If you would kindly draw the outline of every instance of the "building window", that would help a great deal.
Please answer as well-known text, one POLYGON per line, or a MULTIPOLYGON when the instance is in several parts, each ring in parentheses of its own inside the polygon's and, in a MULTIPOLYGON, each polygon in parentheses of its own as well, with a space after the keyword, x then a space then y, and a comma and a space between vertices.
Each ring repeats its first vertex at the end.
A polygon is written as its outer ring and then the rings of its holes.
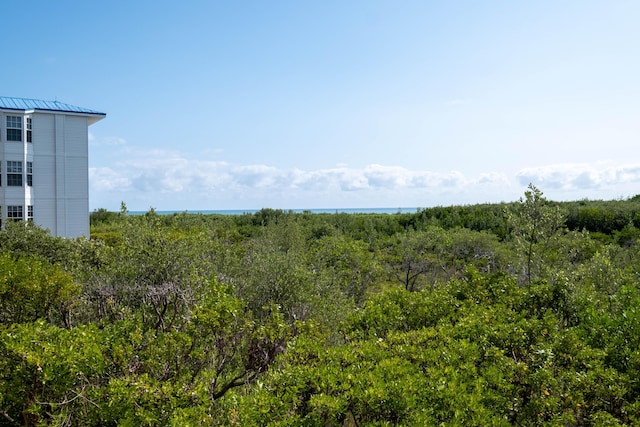
POLYGON ((7 186, 22 186, 22 161, 7 161, 7 186))
POLYGON ((27 138, 27 142, 30 143, 32 142, 32 119, 31 117, 27 117, 26 122, 27 129, 27 133, 26 138, 27 138))
POLYGON ((33 184, 33 180, 32 176, 33 172, 33 162, 27 160, 26 165, 26 180, 27 186, 32 186, 33 184))
POLYGON ((18 116, 7 116, 6 119, 6 141, 22 141, 22 117, 18 116))
POLYGON ((19 221, 23 219, 23 206, 10 205, 8 206, 7 207, 7 219, 15 221, 19 221))
POLYGON ((33 207, 32 205, 28 205, 27 208, 27 220, 29 221, 33 221, 33 207))

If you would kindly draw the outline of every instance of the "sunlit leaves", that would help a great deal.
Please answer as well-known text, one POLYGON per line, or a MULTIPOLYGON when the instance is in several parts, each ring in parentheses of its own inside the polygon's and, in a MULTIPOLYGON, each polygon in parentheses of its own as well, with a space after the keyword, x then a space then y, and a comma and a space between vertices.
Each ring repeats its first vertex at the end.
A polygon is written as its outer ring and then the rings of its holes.
POLYGON ((54 266, 34 256, 25 256, 16 258, 8 254, 0 254, 0 324, 7 324, 27 322, 43 319, 65 324, 68 319, 68 311, 73 299, 79 295, 80 287, 69 274, 61 270, 58 266, 54 266))
POLYGON ((553 243, 553 239, 559 236, 564 224, 564 216, 559 207, 550 204, 538 188, 530 184, 523 200, 522 199, 508 211, 508 220, 517 251, 522 256, 522 267, 524 271, 524 279, 529 285, 534 278, 546 277, 547 269, 552 266, 544 263, 548 247, 553 243))

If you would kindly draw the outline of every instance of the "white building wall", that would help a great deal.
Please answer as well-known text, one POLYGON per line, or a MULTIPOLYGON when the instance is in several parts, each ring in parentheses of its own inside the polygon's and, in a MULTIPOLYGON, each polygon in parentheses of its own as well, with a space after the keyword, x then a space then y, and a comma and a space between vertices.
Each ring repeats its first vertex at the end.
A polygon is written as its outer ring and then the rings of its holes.
POLYGON ((43 228, 47 229, 54 235, 58 235, 56 224, 56 194, 55 190, 56 186, 55 173, 55 116, 52 114, 36 114, 32 114, 33 134, 33 140, 37 142, 32 146, 33 156, 33 190, 34 222, 43 228))
POLYGON ((64 226, 66 235, 83 235, 89 238, 89 207, 88 168, 88 122, 86 117, 65 115, 64 120, 63 144, 64 158, 64 168, 56 170, 56 180, 62 180, 64 189, 64 197, 57 200, 65 200, 63 211, 65 215, 64 226))
POLYGON ((7 205, 21 205, 26 219, 28 206, 32 204, 34 211, 34 222, 49 231, 55 236, 75 237, 80 236, 89 237, 89 196, 88 173, 88 118, 81 115, 37 111, 26 114, 22 112, 0 112, 2 139, 2 149, 0 155, 2 175, 2 184, 0 188, 0 201, 2 219, 6 219, 7 205), (6 141, 6 115, 27 116, 32 117, 32 143, 26 143, 26 132, 22 142, 6 141), (7 160, 23 161, 23 187, 8 187, 6 179, 7 160), (33 187, 26 186, 26 172, 27 160, 33 163, 33 187))

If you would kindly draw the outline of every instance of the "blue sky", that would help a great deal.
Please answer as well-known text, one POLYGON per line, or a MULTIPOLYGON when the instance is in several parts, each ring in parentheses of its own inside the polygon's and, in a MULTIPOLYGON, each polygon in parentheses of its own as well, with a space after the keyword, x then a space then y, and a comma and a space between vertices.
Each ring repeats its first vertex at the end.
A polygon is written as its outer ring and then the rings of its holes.
POLYGON ((90 127, 90 207, 118 210, 123 200, 130 210, 206 210, 210 209, 412 207, 518 200, 531 181, 553 200, 614 199, 640 194, 640 1, 364 1, 125 1, 37 1, 19 9, 22 18, 4 20, 5 62, 1 71, 2 95, 60 101, 106 112, 108 118, 90 127))

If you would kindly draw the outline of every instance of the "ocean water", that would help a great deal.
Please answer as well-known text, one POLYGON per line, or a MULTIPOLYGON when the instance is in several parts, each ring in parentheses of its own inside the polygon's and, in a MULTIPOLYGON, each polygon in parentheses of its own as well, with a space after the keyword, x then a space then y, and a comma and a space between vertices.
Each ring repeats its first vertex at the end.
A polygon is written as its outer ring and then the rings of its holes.
MULTIPOLYGON (((286 212, 302 213, 307 212, 318 214, 334 214, 338 213, 355 214, 386 214, 409 213, 416 213, 420 208, 408 208, 338 208, 316 209, 281 209, 286 212)), ((236 215, 253 214, 261 209, 247 209, 245 210, 184 210, 180 211, 162 210, 155 210, 158 215, 170 215, 178 213, 203 214, 236 215)), ((147 211, 131 211, 127 214, 134 215, 141 215, 147 213, 147 211)))

